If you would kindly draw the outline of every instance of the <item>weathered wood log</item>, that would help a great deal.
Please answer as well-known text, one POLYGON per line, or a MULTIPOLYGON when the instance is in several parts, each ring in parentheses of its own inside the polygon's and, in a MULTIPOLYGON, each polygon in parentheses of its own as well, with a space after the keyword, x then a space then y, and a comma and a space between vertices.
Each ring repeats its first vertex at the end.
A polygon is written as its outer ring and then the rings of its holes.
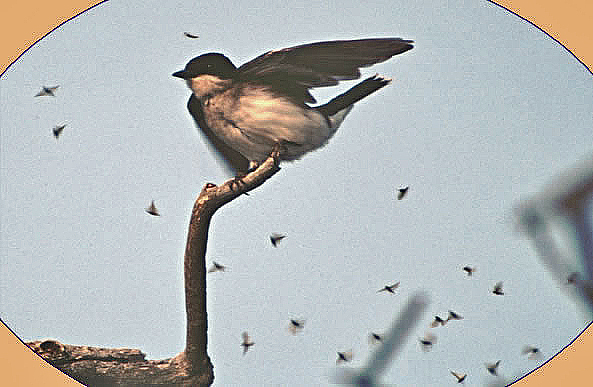
POLYGON ((181 356, 169 359, 159 360, 146 360, 144 353, 137 349, 115 348, 103 348, 83 346, 66 345, 53 340, 27 342, 26 344, 49 363, 74 379, 87 386, 162 385, 210 385, 212 378, 206 374, 188 374, 186 365, 181 356))

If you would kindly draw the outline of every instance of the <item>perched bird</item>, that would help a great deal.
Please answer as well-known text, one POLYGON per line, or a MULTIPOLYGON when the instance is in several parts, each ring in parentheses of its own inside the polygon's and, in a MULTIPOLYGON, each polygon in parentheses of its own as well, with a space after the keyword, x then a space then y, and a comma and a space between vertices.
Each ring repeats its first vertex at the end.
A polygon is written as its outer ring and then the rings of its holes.
POLYGON ((434 343, 436 343, 436 336, 432 334, 428 333, 423 336, 425 337, 419 339, 419 341, 421 345, 422 350, 426 352, 431 350, 434 343))
POLYGON ((448 312, 448 316, 446 321, 453 320, 459 320, 463 319, 463 317, 455 312, 450 310, 448 312))
POLYGON ((450 371, 452 375, 456 377, 457 381, 457 383, 463 383, 467 376, 467 374, 462 374, 452 371, 450 371))
POLYGON ((350 352, 337 352, 338 357, 336 361, 336 364, 339 364, 345 362, 350 362, 352 359, 353 355, 352 351, 348 351, 350 352))
POLYGON ((155 205, 154 200, 152 200, 150 205, 146 210, 147 213, 154 216, 160 216, 160 214, 158 210, 155 205))
POLYGON ((213 260, 212 266, 208 269, 208 273, 211 273, 219 271, 223 272, 225 271, 227 267, 218 263, 214 261, 213 260))
POLYGON ((503 285, 502 281, 496 283, 492 292, 493 294, 498 295, 504 295, 504 293, 502 289, 502 285, 503 285))
POLYGON ((294 335, 295 335, 300 331, 304 329, 305 320, 302 320, 290 319, 289 327, 289 331, 294 335))
POLYGON ((49 87, 43 86, 40 92, 38 92, 35 96, 35 97, 44 96, 55 96, 55 92, 59 87, 59 85, 51 87, 49 87))
POLYGON ((396 38, 327 41, 301 45, 267 52, 237 68, 227 57, 219 53, 209 53, 198 56, 189 61, 183 70, 175 72, 173 76, 184 79, 192 94, 188 102, 188 110, 211 145, 221 158, 228 170, 238 174, 255 168, 261 161, 265 160, 276 145, 281 146, 280 160, 297 160, 307 153, 324 146, 334 134, 355 103, 388 84, 390 80, 375 75, 368 78, 324 104, 313 107, 308 105, 316 102, 309 90, 313 88, 338 85, 339 81, 360 79, 361 74, 359 68, 379 63, 413 48, 413 41, 396 38))
POLYGON ((243 348, 243 356, 249 349, 249 348, 255 344, 251 339, 246 331, 242 333, 242 338, 243 340, 241 344, 241 345, 243 348))
POLYGON ((408 191, 409 190, 409 186, 407 186, 403 188, 399 188, 398 191, 397 199, 400 200, 402 200, 408 191))
POLYGON ((485 364, 487 371, 491 374, 495 376, 497 375, 499 365, 501 361, 499 360, 494 363, 489 363, 485 364))
POLYGON ((386 285, 381 289, 376 292, 381 292, 386 291, 393 294, 395 293, 395 289, 399 287, 400 283, 399 281, 391 285, 386 285))
POLYGON ((431 322, 431 327, 434 328, 438 327, 439 325, 443 326, 448 322, 448 318, 447 320, 443 320, 441 317, 437 316, 435 316, 435 317, 432 323, 431 322))
POLYGON ((276 233, 273 233, 270 237, 271 242, 274 247, 277 247, 278 243, 287 236, 285 235, 280 234, 276 233))
POLYGON ((467 274, 467 276, 472 276, 472 275, 476 270, 476 268, 475 267, 465 266, 464 265, 463 269, 467 274))
POLYGON ((369 335, 369 341, 371 344, 375 344, 379 343, 383 341, 383 337, 377 333, 371 332, 369 335))
POLYGON ((183 35, 189 38, 196 39, 194 38, 199 38, 199 36, 197 35, 192 34, 188 32, 184 32, 183 35))
POLYGON ((58 139, 61 133, 66 126, 65 124, 63 125, 54 126, 53 130, 52 131, 55 138, 58 139))

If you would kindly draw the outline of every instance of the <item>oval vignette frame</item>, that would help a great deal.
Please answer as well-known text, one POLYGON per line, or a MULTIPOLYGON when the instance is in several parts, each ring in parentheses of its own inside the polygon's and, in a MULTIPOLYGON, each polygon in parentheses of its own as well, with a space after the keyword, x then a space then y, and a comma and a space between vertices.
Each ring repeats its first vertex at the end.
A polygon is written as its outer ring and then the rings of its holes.
MULTIPOLYGON (((38 41, 55 29, 85 11, 107 1, 59 0, 45 5, 29 2, 13 2, 10 11, 5 8, 5 15, 9 13, 8 21, 1 26, 4 38, 1 47, 0 75, 2 74, 31 47, 38 41), (34 6, 36 12, 30 12, 34 6), (35 25, 37 30, 32 30, 35 25)), ((571 52, 579 62, 588 68, 590 73, 593 61, 593 47, 587 47, 585 36, 591 36, 593 28, 583 23, 584 17, 575 20, 575 14, 586 15, 580 2, 579 6, 569 7, 557 0, 540 1, 532 0, 507 0, 494 3, 535 25, 571 52)), ((17 338, 3 322, 0 327, 0 352, 3 360, 0 364, 0 381, 7 385, 37 385, 42 383, 47 386, 77 386, 81 385, 51 366, 36 355, 17 338)), ((590 324, 574 341, 570 343, 559 353, 513 385, 518 387, 529 386, 552 386, 561 382, 582 385, 586 375, 578 371, 585 369, 593 355, 593 328, 590 324)), ((593 10, 593 5, 588 6, 593 10)))

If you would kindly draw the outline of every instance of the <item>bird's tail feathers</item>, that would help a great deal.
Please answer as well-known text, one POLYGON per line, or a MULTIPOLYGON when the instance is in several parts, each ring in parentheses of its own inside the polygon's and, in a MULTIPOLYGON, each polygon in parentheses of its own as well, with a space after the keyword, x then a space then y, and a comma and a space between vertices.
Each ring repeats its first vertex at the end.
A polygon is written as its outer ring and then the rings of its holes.
MULTIPOLYGON (((375 74, 356 85, 344 93, 337 96, 324 105, 320 105, 316 109, 327 117, 333 116, 337 113, 347 108, 351 108, 352 105, 362 99, 390 83, 392 79, 386 79, 375 74)), ((346 115, 350 110, 350 109, 346 110, 346 115)))

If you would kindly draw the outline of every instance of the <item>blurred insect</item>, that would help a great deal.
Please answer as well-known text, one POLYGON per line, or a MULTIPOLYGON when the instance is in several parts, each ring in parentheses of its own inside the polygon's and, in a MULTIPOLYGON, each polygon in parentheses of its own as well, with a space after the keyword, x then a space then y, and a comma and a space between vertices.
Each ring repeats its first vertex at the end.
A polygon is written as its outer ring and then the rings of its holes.
POLYGON ((153 216, 160 216, 160 214, 158 210, 155 205, 154 200, 152 200, 150 205, 145 211, 149 214, 153 216))
POLYGON ((383 341, 383 337, 377 333, 371 332, 369 335, 369 343, 372 344, 377 344, 382 342, 383 341))
POLYGON ((456 377, 457 381, 457 383, 463 383, 467 376, 467 374, 462 374, 452 371, 450 371, 452 375, 456 377))
POLYGON ((66 126, 65 124, 63 125, 54 126, 53 130, 52 131, 55 138, 58 139, 63 130, 66 126))
POLYGON ((289 325, 289 331, 294 335, 296 335, 298 332, 303 330, 304 328, 305 320, 301 320, 291 319, 289 325))
POLYGON ((522 354, 528 354, 529 359, 534 359, 538 357, 541 352, 540 352, 539 348, 527 345, 525 346, 524 346, 522 350, 522 354))
POLYGON ((349 352, 337 352, 338 357, 336 361, 336 364, 338 364, 346 362, 350 362, 352 359, 353 355, 352 351, 347 351, 349 352))
POLYGON ((425 337, 419 339, 420 344, 423 351, 426 352, 431 350, 434 343, 436 343, 436 336, 432 334, 428 333, 423 336, 425 337))
POLYGON ((49 87, 43 86, 40 92, 38 92, 35 96, 35 97, 44 96, 54 96, 55 98, 55 92, 59 87, 59 85, 51 87, 49 87))
POLYGON ((227 267, 218 263, 214 261, 213 260, 212 266, 208 269, 208 273, 211 273, 219 271, 224 272, 227 268, 227 267))
POLYGON ((405 196, 409 189, 409 186, 407 186, 403 188, 399 188, 398 191, 397 198, 398 200, 402 200, 405 196))
POLYGON ((475 267, 465 266, 464 265, 463 269, 467 274, 467 276, 472 276, 472 275, 476 270, 476 268, 475 267))
POLYGON ((395 289, 399 287, 400 282, 399 281, 391 285, 386 285, 381 289, 376 292, 381 292, 386 291, 393 294, 395 293, 395 289))
POLYGON ((572 272, 572 273, 568 275, 567 280, 567 284, 576 284, 579 279, 579 273, 577 272, 572 272))
POLYGON ((273 233, 270 237, 271 242, 274 247, 277 247, 280 241, 286 237, 286 235, 279 234, 277 233, 273 233))
POLYGON ((243 348, 243 355, 245 355, 249 349, 249 348, 255 344, 251 339, 247 332, 243 332, 242 334, 242 338, 243 340, 241 344, 241 345, 243 348))
POLYGON ((493 290, 492 291, 493 294, 498 295, 504 295, 504 293, 502 289, 502 285, 503 285, 502 281, 496 283, 493 290))
POLYGON ((450 310, 449 309, 448 314, 449 312, 448 317, 446 321, 453 320, 459 320, 463 319, 463 317, 455 312, 450 310))
POLYGON ((495 376, 499 375, 498 374, 498 368, 501 361, 499 360, 494 363, 489 363, 485 364, 487 371, 491 374, 495 376))
POLYGON ((183 35, 189 38, 196 39, 194 38, 199 38, 199 36, 197 35, 192 34, 188 32, 184 32, 183 35))
POLYGON ((434 328, 438 327, 439 325, 444 326, 447 322, 449 320, 444 320, 440 317, 439 316, 435 316, 435 317, 432 323, 431 322, 431 327, 434 328))

